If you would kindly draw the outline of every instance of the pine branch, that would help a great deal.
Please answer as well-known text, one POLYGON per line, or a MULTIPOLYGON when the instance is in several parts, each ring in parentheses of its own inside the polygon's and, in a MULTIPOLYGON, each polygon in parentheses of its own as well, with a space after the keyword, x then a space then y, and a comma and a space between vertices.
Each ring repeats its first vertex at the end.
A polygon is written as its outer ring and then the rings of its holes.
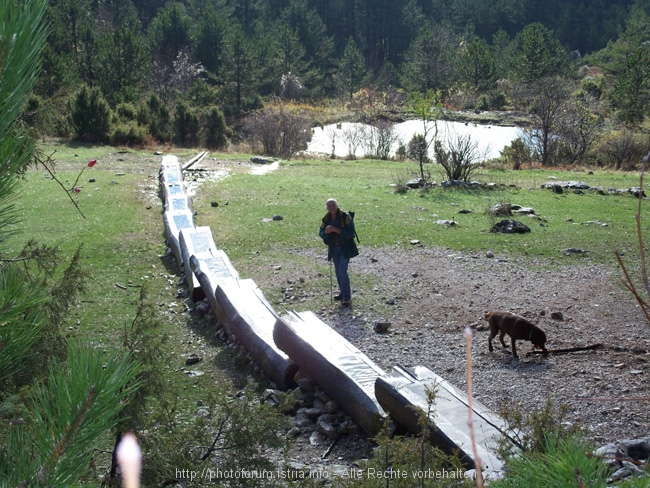
POLYGON ((47 479, 47 474, 51 472, 58 461, 66 452, 71 443, 79 431, 92 405, 95 396, 94 385, 91 385, 82 407, 77 413, 73 423, 68 425, 61 440, 57 444, 43 467, 38 474, 38 478, 41 482, 47 479))

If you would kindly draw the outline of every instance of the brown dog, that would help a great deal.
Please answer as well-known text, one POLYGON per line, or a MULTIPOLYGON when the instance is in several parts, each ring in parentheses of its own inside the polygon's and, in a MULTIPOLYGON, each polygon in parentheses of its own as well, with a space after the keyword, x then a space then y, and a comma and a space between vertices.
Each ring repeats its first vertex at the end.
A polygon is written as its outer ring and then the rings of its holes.
POLYGON ((545 353, 547 352, 545 345, 546 339, 545 333, 538 327, 524 318, 508 312, 502 311, 493 311, 486 314, 485 317, 488 321, 490 326, 490 333, 488 341, 489 351, 493 352, 492 340, 499 333, 499 339, 503 347, 507 347, 503 339, 505 334, 509 335, 511 339, 511 345, 513 357, 518 359, 515 343, 516 340, 527 340, 532 342, 534 347, 540 349, 545 353))

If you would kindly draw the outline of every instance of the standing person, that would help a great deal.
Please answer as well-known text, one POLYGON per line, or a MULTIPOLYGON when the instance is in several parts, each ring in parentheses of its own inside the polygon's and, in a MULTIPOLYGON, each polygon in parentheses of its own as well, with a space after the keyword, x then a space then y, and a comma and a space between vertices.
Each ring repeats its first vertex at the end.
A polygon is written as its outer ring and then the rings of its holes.
POLYGON ((348 269, 349 260, 358 255, 358 250, 354 241, 355 233, 354 222, 351 216, 347 213, 340 210, 335 199, 331 198, 326 201, 327 214, 322 219, 319 234, 325 244, 328 245, 328 261, 332 260, 334 264, 336 276, 339 288, 339 294, 334 298, 342 301, 343 306, 351 306, 351 290, 348 269))

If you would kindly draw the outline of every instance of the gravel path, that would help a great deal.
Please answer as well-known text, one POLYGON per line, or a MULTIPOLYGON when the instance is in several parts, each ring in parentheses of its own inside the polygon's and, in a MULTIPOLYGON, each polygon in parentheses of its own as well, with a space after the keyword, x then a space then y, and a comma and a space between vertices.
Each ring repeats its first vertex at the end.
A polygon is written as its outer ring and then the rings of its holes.
MULTIPOLYGON (((418 246, 407 249, 363 249, 362 254, 351 262, 353 294, 357 304, 348 310, 335 305, 315 311, 322 319, 387 371, 395 365, 427 367, 461 389, 466 390, 465 326, 470 325, 474 331, 472 344, 473 386, 476 399, 496 412, 507 402, 518 401, 528 410, 542 406, 550 396, 556 405, 565 404, 570 408, 568 421, 580 423, 589 430, 591 441, 597 446, 613 441, 647 436, 650 417, 647 400, 626 400, 631 397, 647 397, 646 364, 650 349, 650 328, 633 298, 619 284, 619 276, 603 267, 586 263, 584 259, 567 257, 573 263, 560 266, 534 259, 525 260, 469 254, 418 246), (487 340, 489 332, 484 314, 492 310, 506 310, 529 318, 546 332, 548 350, 602 343, 604 347, 598 350, 543 356, 526 354, 532 344, 518 341, 519 360, 513 360, 510 349, 503 349, 496 340, 494 353, 488 353, 487 340), (392 323, 387 334, 374 333, 372 323, 375 319, 392 323), (365 283, 364 274, 373 275, 373 289, 355 288, 355 283, 365 283), (376 314, 373 303, 389 304, 386 313, 376 314)), ((353 460, 368 442, 361 435, 339 441, 332 457, 342 462, 353 460)), ((316 462, 326 446, 311 445, 306 439, 298 439, 293 455, 305 462, 316 462)), ((283 267, 282 280, 314 275, 313 270, 283 267)), ((303 300, 295 309, 310 310, 309 299, 303 300)), ((263 290, 279 283, 263 282, 255 279, 263 290)), ((315 262, 323 259, 322 253, 309 251, 315 262)))

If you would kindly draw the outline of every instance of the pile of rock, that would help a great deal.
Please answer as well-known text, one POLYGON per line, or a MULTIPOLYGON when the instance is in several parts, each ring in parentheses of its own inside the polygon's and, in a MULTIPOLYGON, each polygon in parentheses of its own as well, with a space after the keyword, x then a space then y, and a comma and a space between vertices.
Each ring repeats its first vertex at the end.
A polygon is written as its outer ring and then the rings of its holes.
MULTIPOLYGON (((299 386, 289 392, 295 403, 292 419, 293 426, 286 434, 294 438, 302 435, 309 436, 310 443, 314 445, 336 441, 341 435, 353 435, 360 432, 359 426, 341 410, 337 403, 330 398, 314 381, 307 377, 296 378, 299 386)), ((263 401, 277 405, 281 403, 282 392, 280 390, 268 389, 263 394, 263 401)))
POLYGON ((595 191, 601 194, 624 194, 628 193, 633 195, 639 199, 639 196, 646 197, 645 192, 639 187, 624 188, 622 189, 598 187, 592 187, 585 182, 573 181, 566 181, 562 182, 554 181, 540 185, 542 189, 549 189, 558 194, 563 193, 564 189, 574 190, 575 192, 590 191, 595 191))
POLYGON ((643 438, 612 442, 601 447, 595 451, 596 455, 603 458, 604 462, 615 471, 607 482, 614 482, 634 477, 645 476, 650 484, 650 478, 645 470, 646 462, 650 457, 650 436, 643 438))

